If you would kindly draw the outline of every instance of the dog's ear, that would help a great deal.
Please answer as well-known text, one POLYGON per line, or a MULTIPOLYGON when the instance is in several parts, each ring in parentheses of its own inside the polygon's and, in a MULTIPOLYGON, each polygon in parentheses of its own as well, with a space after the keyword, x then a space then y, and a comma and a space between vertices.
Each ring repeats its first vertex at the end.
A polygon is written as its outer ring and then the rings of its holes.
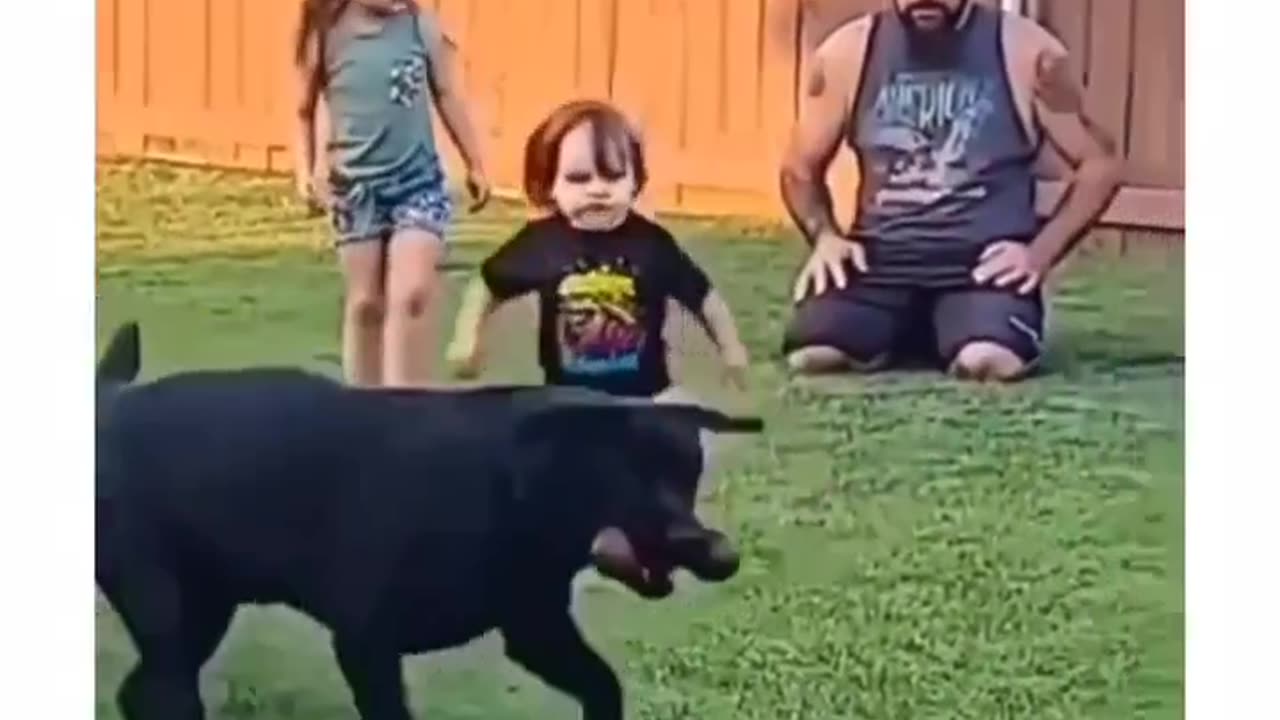
POLYGON ((140 371, 140 330, 137 322, 128 322, 117 329, 97 365, 96 376, 96 383, 129 383, 135 380, 140 371))

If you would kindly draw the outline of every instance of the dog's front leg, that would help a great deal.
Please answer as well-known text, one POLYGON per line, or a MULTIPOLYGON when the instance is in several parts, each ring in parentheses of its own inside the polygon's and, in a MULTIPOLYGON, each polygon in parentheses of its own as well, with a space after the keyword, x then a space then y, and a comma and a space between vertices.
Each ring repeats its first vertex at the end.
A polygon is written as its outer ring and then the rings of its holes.
POLYGON ((502 626, 506 655, 549 685, 577 699, 582 707, 584 720, 623 720, 622 690, 617 676, 605 660, 587 643, 567 609, 562 608, 551 613, 533 614, 502 626))
POLYGON ((358 636, 335 634, 333 645, 338 664, 353 696, 353 700, 361 720, 413 720, 405 700, 400 654, 388 645, 372 643, 358 636))

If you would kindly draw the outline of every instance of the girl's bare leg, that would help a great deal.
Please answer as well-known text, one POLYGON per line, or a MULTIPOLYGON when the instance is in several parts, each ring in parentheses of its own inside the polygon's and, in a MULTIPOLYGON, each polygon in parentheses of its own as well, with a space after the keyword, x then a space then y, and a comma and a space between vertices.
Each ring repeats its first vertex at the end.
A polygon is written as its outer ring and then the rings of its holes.
POLYGON ((387 386, 421 387, 430 383, 439 290, 438 266, 444 252, 444 244, 440 237, 422 228, 403 228, 393 234, 387 252, 386 293, 387 302, 383 351, 383 381, 387 386))
POLYGON ((384 290, 385 246, 378 238, 346 243, 339 247, 339 255, 345 286, 342 332, 342 361, 344 376, 348 383, 357 386, 376 386, 382 382, 384 320, 386 316, 386 296, 384 290))

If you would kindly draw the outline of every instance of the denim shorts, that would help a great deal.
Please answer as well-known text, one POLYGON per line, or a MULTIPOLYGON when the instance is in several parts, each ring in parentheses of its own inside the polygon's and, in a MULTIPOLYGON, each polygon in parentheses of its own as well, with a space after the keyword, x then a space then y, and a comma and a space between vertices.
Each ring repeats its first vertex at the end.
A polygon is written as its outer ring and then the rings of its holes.
POLYGON ((331 218, 337 244, 368 240, 388 240, 395 231, 409 229, 426 230, 442 240, 453 216, 453 202, 448 192, 445 175, 437 160, 427 165, 388 176, 352 179, 335 170, 330 177, 330 190, 332 195, 331 218))

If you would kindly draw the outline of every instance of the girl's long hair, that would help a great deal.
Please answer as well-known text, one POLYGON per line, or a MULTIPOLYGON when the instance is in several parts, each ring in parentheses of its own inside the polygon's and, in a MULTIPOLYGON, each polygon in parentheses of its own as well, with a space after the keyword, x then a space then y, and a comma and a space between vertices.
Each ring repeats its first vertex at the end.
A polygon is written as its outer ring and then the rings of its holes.
POLYGON ((301 15, 295 40, 295 63, 300 66, 306 62, 308 47, 313 37, 316 39, 317 59, 316 66, 316 80, 321 81, 324 67, 325 43, 329 31, 345 11, 352 0, 303 0, 301 4, 301 15))

